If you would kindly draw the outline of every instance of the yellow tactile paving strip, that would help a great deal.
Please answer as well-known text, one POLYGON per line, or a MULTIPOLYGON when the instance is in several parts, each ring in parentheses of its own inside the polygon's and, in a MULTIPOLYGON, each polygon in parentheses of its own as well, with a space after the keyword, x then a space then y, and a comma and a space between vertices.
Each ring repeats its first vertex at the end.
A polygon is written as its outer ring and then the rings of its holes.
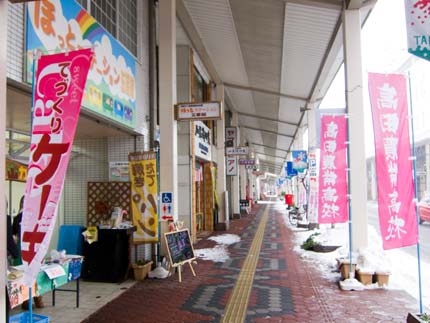
POLYGON ((268 220, 268 207, 266 206, 262 217, 248 253, 235 285, 224 312, 223 323, 241 323, 245 321, 249 299, 253 283, 255 271, 258 263, 261 248, 264 236, 265 227, 268 220))

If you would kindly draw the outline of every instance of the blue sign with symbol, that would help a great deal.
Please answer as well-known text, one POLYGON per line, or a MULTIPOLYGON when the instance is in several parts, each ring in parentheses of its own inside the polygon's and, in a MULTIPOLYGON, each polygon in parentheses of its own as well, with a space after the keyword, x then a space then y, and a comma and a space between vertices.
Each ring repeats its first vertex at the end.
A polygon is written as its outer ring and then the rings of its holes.
POLYGON ((170 192, 166 192, 162 193, 162 203, 172 203, 172 193, 170 192))

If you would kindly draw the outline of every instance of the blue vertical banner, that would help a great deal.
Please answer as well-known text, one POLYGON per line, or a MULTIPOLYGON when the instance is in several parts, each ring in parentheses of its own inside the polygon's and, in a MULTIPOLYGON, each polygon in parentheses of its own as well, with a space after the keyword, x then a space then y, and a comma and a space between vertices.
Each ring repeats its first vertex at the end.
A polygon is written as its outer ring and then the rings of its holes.
POLYGON ((293 162, 292 163, 293 169, 300 173, 307 169, 308 165, 307 155, 307 151, 303 150, 298 150, 296 151, 292 151, 293 162))
POLYGON ((296 176, 297 175, 297 171, 294 169, 293 168, 293 163, 292 161, 288 161, 285 169, 288 177, 296 176))

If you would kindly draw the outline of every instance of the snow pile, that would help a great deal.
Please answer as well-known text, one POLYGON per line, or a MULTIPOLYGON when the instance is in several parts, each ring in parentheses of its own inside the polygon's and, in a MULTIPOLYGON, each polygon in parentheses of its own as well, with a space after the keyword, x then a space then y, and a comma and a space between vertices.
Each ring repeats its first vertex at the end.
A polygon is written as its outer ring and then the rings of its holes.
MULTIPOLYGON (((353 257, 357 262, 357 268, 361 268, 364 271, 387 272, 391 273, 388 286, 386 288, 404 290, 417 299, 419 295, 418 288, 418 270, 417 257, 406 252, 406 248, 387 250, 383 250, 381 236, 374 227, 369 225, 368 230, 368 247, 364 249, 358 250, 358 253, 353 253, 353 257)), ((301 258, 313 263, 316 268, 321 272, 322 276, 332 281, 339 281, 339 273, 337 273, 337 258, 349 258, 348 224, 336 224, 333 229, 330 225, 320 225, 320 229, 316 229, 311 231, 301 231, 295 230, 295 251, 300 254, 301 258), (316 232, 321 233, 315 237, 315 240, 323 245, 338 245, 342 246, 333 252, 325 253, 320 253, 302 250, 300 246, 309 236, 316 232)), ((428 287, 430 283, 430 263, 421 261, 423 303, 424 307, 430 307, 430 289, 428 287)), ((363 287, 366 289, 378 288, 373 284, 363 287)), ((288 218, 284 214, 284 222, 288 226, 288 218)))
POLYGON ((218 244, 226 245, 230 245, 236 243, 240 241, 240 237, 238 235, 232 234, 224 234, 222 235, 209 237, 208 239, 214 241, 218 244))
POLYGON ((195 252, 196 256, 204 260, 208 260, 216 262, 224 262, 229 259, 229 253, 226 246, 236 243, 240 241, 240 237, 236 235, 232 234, 224 234, 217 236, 209 237, 208 239, 216 242, 217 244, 215 247, 211 248, 200 249, 196 249, 195 252))
POLYGON ((229 254, 227 249, 225 245, 217 245, 213 248, 197 249, 195 252, 196 256, 204 260, 209 260, 215 262, 224 262, 229 259, 229 254))

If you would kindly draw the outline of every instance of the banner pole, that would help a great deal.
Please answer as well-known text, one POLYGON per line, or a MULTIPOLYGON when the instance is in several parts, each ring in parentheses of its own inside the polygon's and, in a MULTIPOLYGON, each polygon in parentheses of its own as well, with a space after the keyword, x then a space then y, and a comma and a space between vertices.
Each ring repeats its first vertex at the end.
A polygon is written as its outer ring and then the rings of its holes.
MULTIPOLYGON (((30 114, 30 141, 31 143, 32 136, 33 118, 34 114, 35 100, 35 91, 36 69, 36 65, 39 58, 39 52, 38 50, 34 50, 33 55, 32 77, 32 104, 30 114)), ((32 286, 30 286, 29 289, 29 298, 28 302, 29 310, 29 323, 33 323, 33 316, 32 309, 33 301, 32 290, 32 286)))
POLYGON ((158 218, 158 232, 157 253, 156 255, 157 259, 157 266, 159 262, 160 264, 160 258, 161 238, 161 227, 160 222, 161 224, 160 209, 160 181, 159 160, 159 148, 157 147, 155 148, 156 156, 156 160, 157 180, 157 200, 158 218))
POLYGON ((33 317, 32 308, 33 302, 32 291, 32 287, 29 287, 29 298, 28 302, 29 312, 29 323, 33 323, 33 317))
POLYGON ((352 251, 352 223, 351 200, 351 190, 350 185, 351 185, 350 162, 350 140, 349 115, 347 114, 345 115, 347 127, 347 140, 346 144, 347 156, 347 170, 346 168, 347 176, 347 190, 348 212, 348 225, 349 235, 348 233, 349 239, 349 261, 350 265, 349 278, 355 278, 351 276, 353 276, 352 251))
POLYGON ((411 84, 410 73, 408 70, 408 78, 410 109, 410 120, 411 128, 412 144, 411 148, 412 148, 413 169, 414 185, 415 205, 417 221, 417 231, 418 235, 417 248, 418 273, 419 293, 419 298, 420 314, 423 314, 422 294, 421 264, 420 240, 419 231, 419 217, 417 201, 417 188, 416 165, 416 155, 414 133, 413 111, 412 98, 412 93, 411 84))

